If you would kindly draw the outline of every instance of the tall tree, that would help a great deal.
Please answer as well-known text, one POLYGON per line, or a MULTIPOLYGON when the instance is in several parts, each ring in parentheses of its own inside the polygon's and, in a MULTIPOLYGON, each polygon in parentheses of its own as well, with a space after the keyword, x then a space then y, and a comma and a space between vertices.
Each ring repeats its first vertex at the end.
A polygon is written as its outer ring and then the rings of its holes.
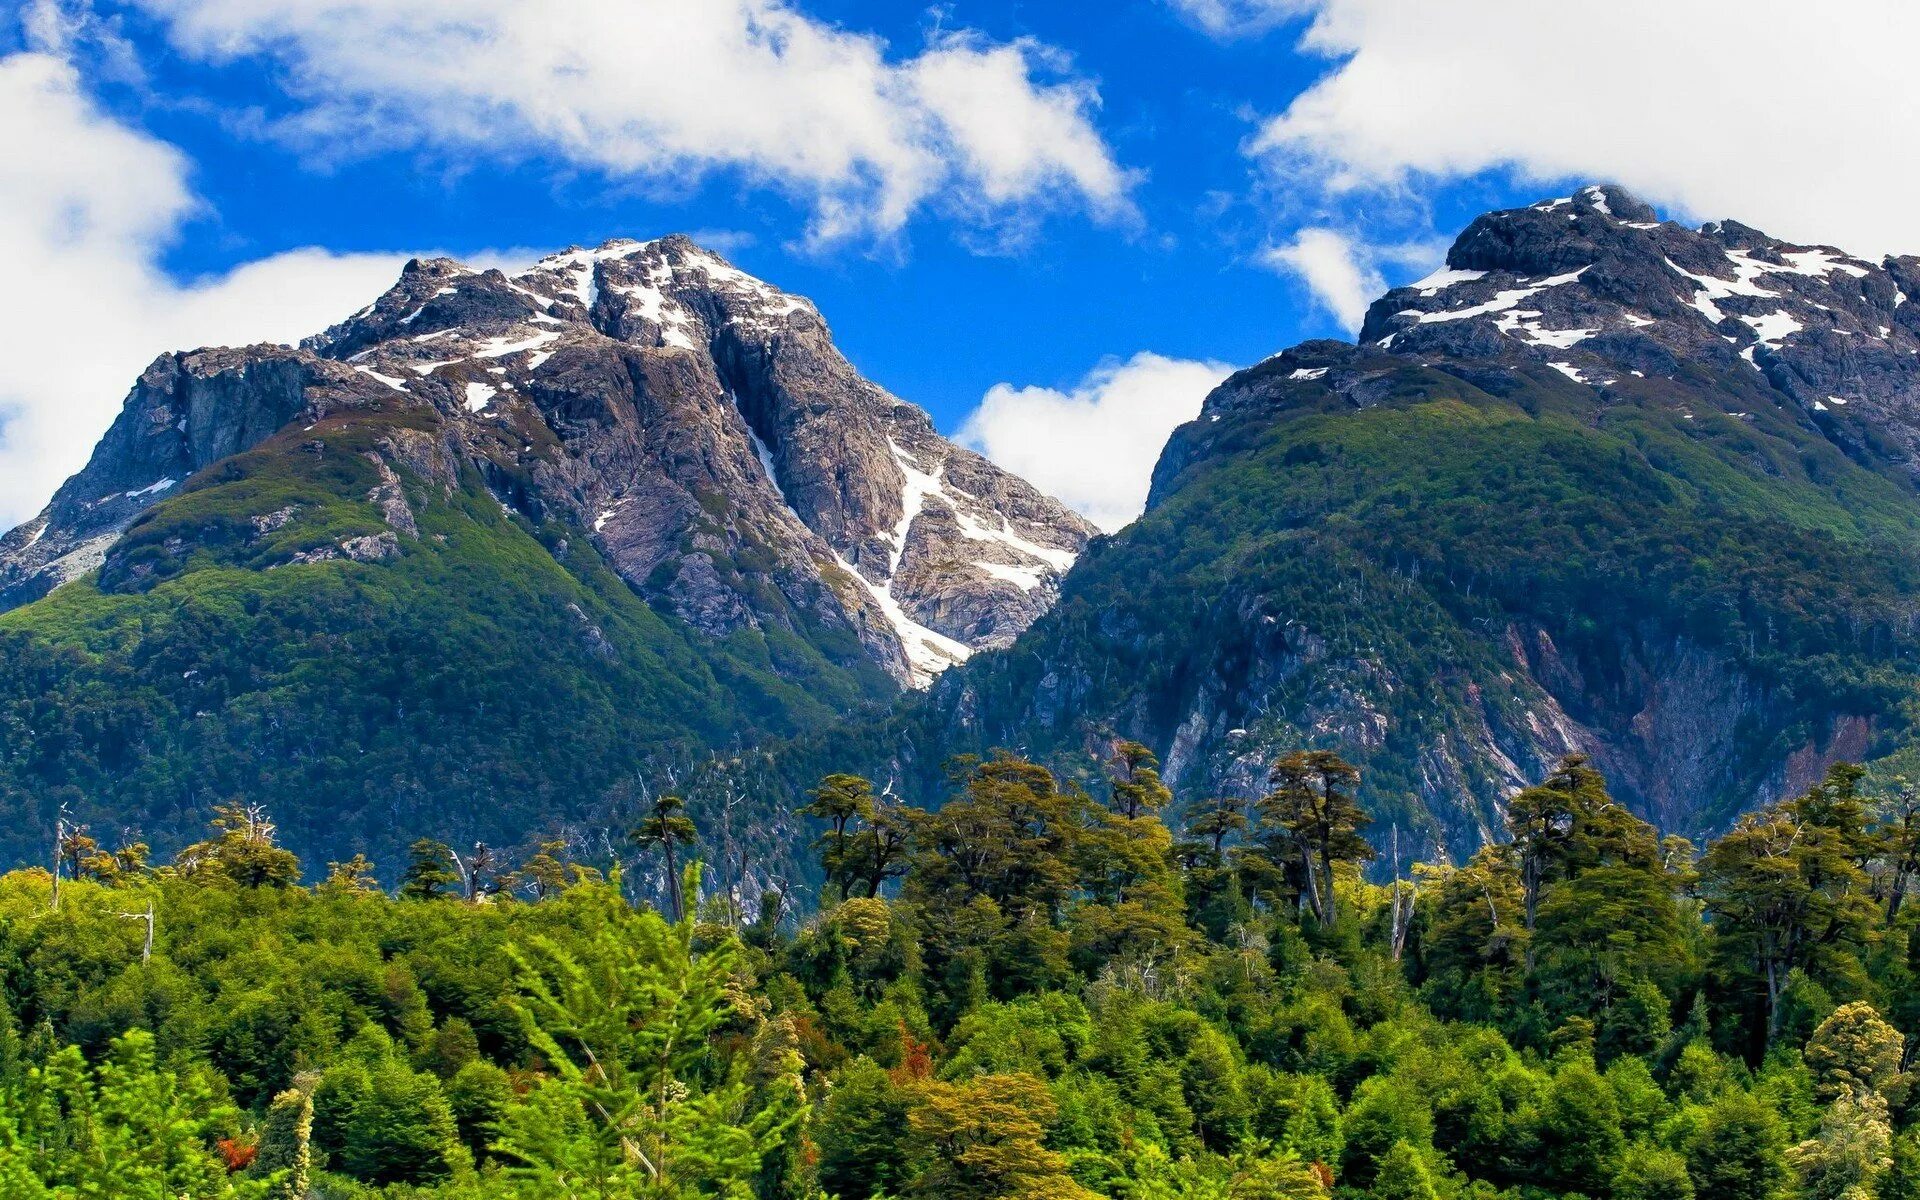
POLYGON ((1305 892, 1315 916, 1322 924, 1333 925, 1336 915, 1334 864, 1370 861, 1376 854, 1361 832, 1372 822, 1354 797, 1361 776, 1357 768, 1329 750, 1290 752, 1275 763, 1269 775, 1273 790, 1257 804, 1262 822, 1283 829, 1296 847, 1307 876, 1305 892))
POLYGON ((685 803, 681 796, 669 793, 661 795, 655 802, 652 809, 629 835, 630 841, 640 849, 658 849, 664 860, 669 901, 676 922, 685 917, 678 851, 693 840, 697 833, 694 823, 685 813, 685 803))
POLYGON ((798 811, 826 821, 830 828, 814 843, 822 852, 822 865, 829 885, 837 888, 842 896, 848 894, 852 886, 856 866, 850 842, 860 823, 871 822, 876 809, 872 783, 863 777, 842 773, 827 775, 809 794, 809 802, 798 811))
POLYGON ((1723 971, 1734 980, 1753 979, 1762 994, 1767 1040, 1778 1031, 1782 1000, 1791 973, 1799 969, 1818 981, 1848 978, 1859 970, 1857 954, 1868 942, 1877 912, 1863 863, 1869 844, 1862 807, 1852 790, 1858 770, 1835 768, 1825 781, 1801 797, 1747 814, 1710 846, 1702 864, 1701 892, 1713 919, 1714 949, 1723 971))
POLYGON ((1147 746, 1136 741, 1120 740, 1114 744, 1112 756, 1113 774, 1110 783, 1112 806, 1115 812, 1129 820, 1158 813, 1172 798, 1172 793, 1162 780, 1158 771, 1159 761, 1147 746))

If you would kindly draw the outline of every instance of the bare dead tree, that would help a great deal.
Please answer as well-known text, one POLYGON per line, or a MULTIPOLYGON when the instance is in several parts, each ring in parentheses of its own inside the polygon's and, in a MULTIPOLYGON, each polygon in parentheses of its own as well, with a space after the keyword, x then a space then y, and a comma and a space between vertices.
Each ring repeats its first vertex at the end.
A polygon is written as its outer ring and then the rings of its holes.
POLYGON ((116 914, 123 918, 143 921, 145 925, 145 933, 141 959, 143 965, 149 963, 153 949, 155 933, 155 909, 153 900, 149 899, 146 910, 142 912, 128 913, 124 912, 116 914))

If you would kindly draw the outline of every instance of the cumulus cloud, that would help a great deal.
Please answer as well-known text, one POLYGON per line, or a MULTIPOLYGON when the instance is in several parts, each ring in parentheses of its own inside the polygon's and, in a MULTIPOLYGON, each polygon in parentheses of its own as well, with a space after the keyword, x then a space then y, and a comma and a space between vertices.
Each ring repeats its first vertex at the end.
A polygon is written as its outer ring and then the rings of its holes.
POLYGON ((1070 506, 1107 531, 1117 530, 1140 514, 1145 502, 1153 466, 1173 429, 1197 415, 1204 397, 1233 369, 1226 363, 1177 359, 1142 351, 1129 359, 1104 361, 1069 389, 995 384, 959 430, 957 439, 1070 506))
POLYGON ((0 291, 0 529, 35 513, 59 483, 81 465, 117 410, 132 379, 159 352, 202 345, 295 340, 351 312, 391 282, 403 258, 397 255, 339 255, 309 248, 249 263, 223 276, 181 284, 160 269, 157 257, 197 207, 184 157, 175 148, 116 121, 93 105, 70 65, 54 55, 26 52, 0 58, 0 260, 8 263, 10 283, 0 291))
POLYGON ((1317 183, 1328 194, 1409 187, 1498 170, 1528 181, 1611 180, 1700 220, 1734 217, 1786 238, 1838 244, 1861 254, 1920 251, 1920 228, 1909 199, 1920 186, 1920 162, 1890 146, 1887 133, 1920 123, 1920 90, 1913 87, 1905 49, 1920 39, 1920 7, 1898 0, 1810 4, 1795 0, 1621 0, 1601 7, 1545 4, 1532 0, 1322 0, 1301 47, 1335 61, 1328 73, 1261 128, 1250 151, 1299 184, 1317 183))
POLYGON ((213 63, 256 57, 275 62, 295 107, 269 123, 276 134, 322 154, 403 146, 495 159, 543 155, 618 176, 679 188, 713 170, 730 169, 795 196, 811 208, 813 239, 892 235, 923 207, 942 207, 974 217, 1021 217, 1050 206, 1073 205, 1114 220, 1131 217, 1130 174, 1118 164, 1093 122, 1099 95, 1089 82, 1071 75, 1058 52, 1028 39, 996 45, 970 33, 944 34, 916 57, 894 58, 879 38, 817 21, 779 0, 251 0, 130 0, 163 21, 176 48, 213 63))

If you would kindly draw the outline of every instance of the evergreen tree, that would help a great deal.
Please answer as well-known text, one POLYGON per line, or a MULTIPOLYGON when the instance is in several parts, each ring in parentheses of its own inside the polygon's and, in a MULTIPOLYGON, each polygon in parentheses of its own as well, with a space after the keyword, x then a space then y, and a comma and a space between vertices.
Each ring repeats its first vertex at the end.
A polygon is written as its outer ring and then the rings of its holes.
POLYGON ((439 841, 423 838, 415 841, 410 847, 408 864, 402 875, 398 894, 403 899, 431 901, 449 896, 457 890, 461 881, 451 848, 439 841))
POLYGON ((629 835, 629 840, 640 849, 659 849, 664 861, 668 897, 674 920, 679 921, 685 918, 679 860, 679 851, 694 839, 697 831, 692 820, 685 815, 685 801, 678 795, 664 794, 655 801, 651 810, 629 835))
POLYGON ((1706 1111, 1694 1131, 1688 1151, 1688 1167, 1697 1196, 1725 1200, 1773 1200, 1787 1177, 1784 1155, 1785 1136, 1779 1118, 1750 1095, 1737 1090, 1728 1092, 1706 1111))
POLYGON ((1258 805, 1263 825, 1283 829, 1297 850, 1306 878, 1305 894, 1317 919, 1325 926, 1335 923, 1334 863, 1370 862, 1376 854, 1361 833, 1372 822, 1354 798, 1360 771, 1331 751, 1294 751, 1277 761, 1269 774, 1273 789, 1258 805))
POLYGON ((856 775, 837 773, 828 775, 809 794, 809 803, 798 810, 802 813, 826 821, 831 828, 814 843, 822 852, 822 865, 828 884, 844 897, 850 893, 858 865, 850 842, 859 825, 871 822, 875 814, 875 802, 871 782, 856 775))

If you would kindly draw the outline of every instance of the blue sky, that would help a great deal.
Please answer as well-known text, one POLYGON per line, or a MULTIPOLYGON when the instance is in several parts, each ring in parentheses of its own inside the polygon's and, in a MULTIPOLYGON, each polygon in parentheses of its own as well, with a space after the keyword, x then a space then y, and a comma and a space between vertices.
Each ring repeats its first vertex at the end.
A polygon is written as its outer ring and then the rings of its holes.
MULTIPOLYGON (((0 118, 0 146, 22 164, 0 182, 0 224, 49 232, 11 257, 145 299, 87 332, 97 376, 0 375, 1 524, 27 516, 99 435, 137 365, 183 338, 294 337, 282 327, 365 288, 392 267, 381 255, 435 249, 471 257, 683 230, 704 236, 744 268, 817 301, 847 353, 869 376, 1020 470, 1083 508, 1124 520, 1160 441, 1225 366, 1246 365, 1308 336, 1345 336, 1366 296, 1425 274, 1471 216, 1593 179, 1619 179, 1680 216, 1739 216, 1783 234, 1873 251, 1909 244, 1883 137, 1913 104, 1893 61, 1883 92, 1856 52, 1908 19, 1894 6, 1863 3, 1842 19, 1808 25, 1781 5, 1772 31, 1729 33, 1716 8, 1632 2, 1577 20, 1495 0, 1433 0, 1415 9, 1377 0, 1120 0, 1099 4, 960 0, 934 8, 855 0, 574 0, 572 29, 515 0, 314 0, 31 0, 0 33, 0 73, 13 67, 23 100, 0 118), (1811 79, 1730 122, 1712 63, 1745 36, 1754 52, 1812 56, 1811 79), (1750 167, 1804 123, 1829 157, 1818 179, 1750 167), (1832 130, 1868 121, 1856 148, 1832 130)), ((6 326, 26 350, 66 336, 44 298, 6 326)))

